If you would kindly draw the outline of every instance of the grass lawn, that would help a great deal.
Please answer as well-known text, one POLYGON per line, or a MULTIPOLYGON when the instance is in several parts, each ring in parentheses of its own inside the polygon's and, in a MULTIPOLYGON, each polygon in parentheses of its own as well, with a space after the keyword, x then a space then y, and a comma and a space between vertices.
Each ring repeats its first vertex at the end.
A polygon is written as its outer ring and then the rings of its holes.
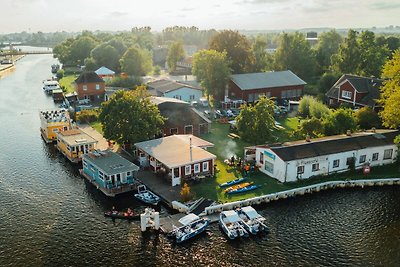
POLYGON ((90 126, 94 128, 95 130, 103 135, 102 123, 101 125, 101 123, 97 121, 97 122, 90 123, 90 126))
POLYGON ((68 93, 72 93, 74 92, 74 88, 73 83, 76 79, 79 76, 75 75, 72 75, 72 74, 70 75, 66 75, 59 81, 61 88, 65 88, 65 92, 68 93))

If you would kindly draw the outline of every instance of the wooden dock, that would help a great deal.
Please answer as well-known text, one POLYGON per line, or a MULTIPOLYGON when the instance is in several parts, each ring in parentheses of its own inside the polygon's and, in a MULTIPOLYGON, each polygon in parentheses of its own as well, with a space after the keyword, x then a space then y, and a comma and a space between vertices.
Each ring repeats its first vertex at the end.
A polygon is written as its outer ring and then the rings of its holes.
MULTIPOLYGON (((173 225, 178 226, 180 226, 179 219, 180 219, 186 215, 187 214, 177 213, 179 214, 170 215, 163 217, 160 218, 160 228, 162 232, 166 234, 167 233, 171 232, 173 229, 173 225)), ((216 213, 202 217, 210 219, 210 222, 213 223, 218 222, 219 218, 219 213, 216 213)))

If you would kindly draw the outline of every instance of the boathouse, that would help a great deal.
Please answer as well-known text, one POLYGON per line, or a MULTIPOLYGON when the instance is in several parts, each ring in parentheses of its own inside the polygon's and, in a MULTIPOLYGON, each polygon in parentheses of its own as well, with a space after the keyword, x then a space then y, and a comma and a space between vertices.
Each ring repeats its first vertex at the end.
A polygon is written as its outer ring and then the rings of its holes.
POLYGON ((75 163, 82 161, 82 156, 94 150, 98 141, 96 140, 79 129, 71 129, 73 130, 64 131, 57 133, 57 149, 72 162, 75 163))
POLYGON ((141 142, 135 144, 136 150, 136 154, 139 160, 141 167, 148 169, 171 182, 172 186, 180 185, 182 181, 187 180, 201 178, 214 175, 214 163, 216 156, 205 150, 209 147, 213 147, 213 144, 192 135, 173 135, 167 137, 141 142))
POLYGON ((245 148, 245 160, 254 160, 260 171, 282 182, 293 182, 317 176, 347 171, 351 169, 360 169, 366 166, 370 166, 373 172, 373 166, 377 166, 394 163, 396 160, 398 152, 398 148, 394 143, 394 139, 399 134, 399 130, 376 130, 367 132, 349 133, 344 135, 330 136, 321 138, 304 140, 273 145, 264 145, 245 148))
POLYGON ((71 129, 71 122, 69 114, 67 110, 63 109, 57 109, 53 110, 41 111, 40 112, 41 127, 40 128, 41 134, 46 143, 50 143, 57 140, 57 133, 62 131, 66 131, 71 129))
POLYGON ((81 174, 93 184, 107 196, 115 196, 115 195, 133 190, 135 181, 139 167, 117 154, 109 150, 101 151, 95 150, 82 156, 82 161, 83 167, 81 174))

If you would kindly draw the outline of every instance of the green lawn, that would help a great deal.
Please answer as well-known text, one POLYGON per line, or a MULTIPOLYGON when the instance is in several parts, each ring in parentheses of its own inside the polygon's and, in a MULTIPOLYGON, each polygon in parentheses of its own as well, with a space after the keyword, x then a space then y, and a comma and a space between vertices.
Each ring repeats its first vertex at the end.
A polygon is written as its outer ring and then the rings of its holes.
POLYGON ((102 124, 100 122, 96 121, 97 122, 90 123, 90 126, 94 128, 95 130, 103 135, 103 133, 102 124))
POLYGON ((66 93, 73 93, 74 91, 74 87, 73 83, 76 79, 79 76, 75 75, 65 75, 59 82, 61 87, 64 88, 66 93))

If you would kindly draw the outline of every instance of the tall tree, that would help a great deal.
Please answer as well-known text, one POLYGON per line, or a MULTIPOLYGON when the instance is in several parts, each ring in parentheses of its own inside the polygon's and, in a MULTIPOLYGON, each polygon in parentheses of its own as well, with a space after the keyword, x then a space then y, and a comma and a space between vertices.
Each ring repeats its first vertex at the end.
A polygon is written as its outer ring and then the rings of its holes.
POLYGON ((394 128, 398 128, 400 125, 400 118, 399 114, 400 106, 400 48, 394 52, 391 60, 387 61, 384 66, 382 75, 385 80, 382 87, 381 86, 381 91, 379 103, 383 106, 383 110, 379 113, 383 121, 383 125, 387 127, 394 128))
POLYGON ((342 44, 340 45, 338 54, 337 54, 332 58, 333 64, 332 68, 337 72, 342 73, 350 73, 355 74, 359 73, 359 64, 361 60, 361 49, 357 39, 358 32, 353 30, 349 30, 347 36, 342 44))
POLYGON ((360 41, 361 56, 359 70, 360 74, 366 76, 371 76, 380 77, 382 67, 389 53, 389 52, 386 46, 379 46, 376 41, 374 32, 369 31, 363 31, 359 37, 360 41))
POLYGON ((252 71, 255 59, 253 51, 250 43, 245 36, 241 34, 237 31, 227 30, 216 33, 211 40, 209 45, 210 49, 222 52, 226 51, 227 57, 230 61, 230 67, 234 74, 247 72, 252 71))
POLYGON ((121 66, 121 70, 129 75, 136 76, 143 76, 149 73, 152 69, 152 58, 150 54, 147 50, 138 48, 133 46, 127 50, 123 56, 120 61, 121 66))
POLYGON ((92 49, 96 47, 98 43, 93 37, 86 35, 82 35, 71 44, 70 51, 71 61, 79 65, 83 65, 86 58, 88 58, 92 49))
POLYGON ((242 106, 240 114, 236 117, 236 123, 238 131, 242 139, 253 144, 265 143, 264 142, 273 140, 272 130, 274 125, 275 125, 274 112, 275 105, 273 100, 269 98, 262 97, 255 106, 246 104, 242 106))
POLYGON ((273 68, 272 64, 273 60, 273 56, 267 52, 267 40, 265 36, 260 35, 256 36, 256 37, 252 46, 255 58, 255 62, 254 64, 253 71, 258 72, 266 71, 268 70, 272 70, 273 68))
POLYGON ((316 67, 316 62, 314 53, 311 49, 310 44, 306 40, 304 34, 297 32, 291 34, 285 33, 281 36, 279 42, 278 47, 275 54, 275 70, 290 70, 304 80, 309 81, 314 75, 316 67))
POLYGON ((165 120, 161 115, 157 106, 150 102, 144 87, 138 87, 136 90, 130 91, 121 90, 116 92, 109 101, 103 103, 99 117, 100 122, 103 124, 103 129, 105 138, 116 141, 117 143, 122 144, 126 142, 133 143, 149 140, 160 133, 165 120))
POLYGON ((97 68, 103 66, 105 66, 115 71, 119 70, 120 69, 120 65, 119 61, 120 59, 118 51, 112 46, 106 43, 104 43, 95 47, 91 52, 91 57, 94 61, 97 68))
POLYGON ((213 50, 200 50, 193 55, 193 65, 192 72, 200 83, 202 87, 206 89, 208 99, 210 95, 215 99, 222 100, 224 96, 226 86, 230 76, 230 72, 229 63, 226 52, 220 52, 213 50))
POLYGON ((341 44, 343 40, 339 33, 338 33, 334 30, 330 30, 332 31, 322 33, 319 38, 318 43, 316 50, 316 59, 318 66, 318 73, 322 73, 327 71, 331 65, 331 60, 332 56, 338 52, 340 44, 341 44))
POLYGON ((178 41, 176 41, 171 44, 168 49, 167 60, 168 67, 172 72, 176 70, 176 66, 177 62, 183 59, 184 59, 185 55, 185 51, 184 51, 182 43, 178 41))
POLYGON ((328 135, 333 135, 346 133, 348 130, 353 131, 356 129, 357 125, 356 119, 354 116, 354 112, 350 109, 345 109, 341 108, 332 112, 331 115, 325 118, 324 121, 325 134, 328 135))

